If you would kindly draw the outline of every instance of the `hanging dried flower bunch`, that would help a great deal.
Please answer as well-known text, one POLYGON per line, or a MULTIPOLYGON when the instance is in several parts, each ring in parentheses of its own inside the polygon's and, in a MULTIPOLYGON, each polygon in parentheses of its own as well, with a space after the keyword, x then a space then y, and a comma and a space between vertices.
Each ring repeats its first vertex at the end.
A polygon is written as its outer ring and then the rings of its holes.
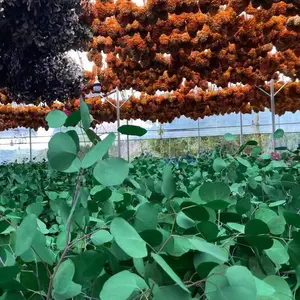
MULTIPOLYGON (((183 115, 195 119, 202 118, 214 114, 239 113, 237 112, 249 113, 253 110, 257 112, 264 110, 265 107, 269 107, 269 98, 253 86, 248 85, 225 88, 221 90, 212 90, 204 91, 201 89, 186 92, 184 86, 181 86, 179 90, 161 95, 148 95, 143 92, 139 98, 132 97, 122 106, 121 113, 121 119, 138 119, 165 122, 170 122, 183 115)), ((51 107, 31 106, 20 106, 14 107, 12 104, 0 105, 0 118, 3 122, 0 123, 0 130, 5 130, 10 128, 23 127, 37 129, 40 127, 48 128, 44 117, 53 109, 58 109, 69 113, 79 108, 80 100, 76 99, 63 104, 53 103, 51 107)), ((294 112, 300 108, 300 83, 295 82, 291 82, 277 95, 276 108, 276 112, 280 115, 288 110, 294 112)), ((86 102, 90 104, 91 112, 95 120, 94 125, 103 122, 114 122, 116 119, 116 109, 107 102, 102 102, 98 96, 94 98, 87 98, 86 102)), ((193 88, 192 82, 186 82, 187 88, 193 88)), ((283 84, 278 82, 275 86, 277 91, 283 84)), ((114 98, 109 100, 114 103, 114 98)), ((263 87, 268 90, 268 86, 263 87)))
MULTIPOLYGON (((89 2, 86 17, 93 34, 89 47, 88 58, 96 64, 92 72, 85 72, 84 77, 85 84, 84 93, 90 93, 97 74, 104 94, 117 87, 121 90, 132 88, 142 93, 139 98, 131 97, 130 101, 123 106, 121 115, 124 119, 128 118, 168 122, 182 115, 195 119, 214 114, 222 114, 241 111, 245 113, 252 111, 260 111, 269 106, 269 99, 257 89, 255 85, 268 89, 266 82, 272 79, 279 80, 280 73, 293 79, 299 78, 300 72, 300 9, 299 0, 280 1, 276 0, 148 0, 144 6, 139 6, 130 0, 95 0, 94 4, 89 2), (214 90, 208 88, 214 83, 218 88, 214 90), (157 96, 156 91, 162 91, 166 94, 157 96), (105 64, 103 60, 103 53, 107 54, 105 64)), ((48 110, 55 108, 57 104, 46 109, 37 107, 15 109, 8 105, 0 105, 0 114, 3 120, 0 127, 14 126, 45 126, 44 117, 48 110), (13 113, 17 117, 9 119, 13 113)), ((300 86, 299 82, 290 82, 277 97, 276 106, 276 114, 299 109, 300 86)), ((115 121, 115 110, 109 104, 101 102, 99 98, 88 98, 92 114, 98 122, 115 121)), ((71 111, 78 108, 79 100, 71 100, 57 108, 71 111)), ((7 92, 0 91, 0 101, 4 104, 11 102, 7 92)), ((282 84, 278 82, 277 89, 282 84)))
MULTIPOLYGON (((293 78, 298 78, 300 64, 299 60, 300 48, 298 41, 300 37, 300 21, 297 15, 300 11, 298 1, 246 0, 203 0, 199 1, 189 0, 182 1, 172 0, 157 0, 147 1, 146 6, 140 7, 130 1, 116 1, 114 15, 108 14, 111 9, 111 2, 102 2, 97 0, 94 9, 97 16, 97 7, 101 4, 101 12, 107 5, 107 13, 110 17, 100 21, 96 18, 98 25, 91 46, 91 51, 98 51, 103 50, 107 55, 108 69, 99 70, 104 79, 108 77, 105 73, 113 71, 120 80, 120 89, 127 89, 131 87, 138 91, 154 94, 156 90, 171 91, 179 89, 184 78, 191 81, 196 85, 210 82, 224 88, 230 83, 238 83, 254 85, 263 85, 265 81, 278 78, 278 72, 293 78), (277 48, 277 52, 272 51, 277 48)), ((116 82, 112 82, 109 86, 116 86, 116 82)))

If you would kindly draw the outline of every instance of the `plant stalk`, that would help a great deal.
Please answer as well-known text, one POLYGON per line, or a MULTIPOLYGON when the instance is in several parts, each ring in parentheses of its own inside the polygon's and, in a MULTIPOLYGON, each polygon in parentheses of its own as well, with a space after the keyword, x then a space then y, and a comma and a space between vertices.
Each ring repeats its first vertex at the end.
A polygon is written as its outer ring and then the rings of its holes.
POLYGON ((79 172, 78 180, 77 181, 74 194, 72 200, 72 206, 69 217, 68 218, 67 229, 66 242, 64 250, 60 258, 50 279, 47 295, 46 300, 50 300, 51 298, 51 293, 53 286, 54 279, 61 264, 70 248, 69 245, 70 245, 69 238, 70 240, 72 222, 72 218, 75 211, 75 208, 77 204, 79 190, 80 190, 81 183, 83 171, 83 169, 82 168, 79 172))

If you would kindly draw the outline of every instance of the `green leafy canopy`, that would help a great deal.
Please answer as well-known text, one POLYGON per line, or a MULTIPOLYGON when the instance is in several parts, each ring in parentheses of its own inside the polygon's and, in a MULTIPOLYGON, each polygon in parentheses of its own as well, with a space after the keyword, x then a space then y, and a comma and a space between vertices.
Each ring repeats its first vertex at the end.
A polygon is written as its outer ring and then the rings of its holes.
MULTIPOLYGON (((102 141, 93 130, 88 105, 81 100, 80 109, 67 118, 58 111, 48 115, 47 120, 50 127, 66 126, 68 131, 56 133, 49 141, 48 163, 1 166, 0 225, 0 287, 3 299, 52 299, 57 300, 72 299, 131 300, 136 299, 159 300, 190 300, 291 299, 300 293, 299 267, 300 259, 299 179, 297 161, 293 158, 284 158, 280 161, 272 161, 270 154, 258 158, 257 143, 252 140, 230 154, 223 149, 210 154, 200 155, 192 163, 180 158, 175 164, 152 156, 141 156, 130 162, 108 155, 116 137, 112 132, 102 141), (86 134, 91 149, 83 153, 75 125, 86 134)), ((133 127, 122 127, 121 133, 139 135, 143 130, 133 127)), ((234 137, 228 134, 225 138, 224 144, 234 147, 234 137)))

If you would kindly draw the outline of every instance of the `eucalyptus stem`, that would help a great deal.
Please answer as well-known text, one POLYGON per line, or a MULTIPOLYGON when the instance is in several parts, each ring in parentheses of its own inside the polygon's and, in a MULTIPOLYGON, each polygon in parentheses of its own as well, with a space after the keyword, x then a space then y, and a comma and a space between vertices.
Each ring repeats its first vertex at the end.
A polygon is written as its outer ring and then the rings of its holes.
POLYGON ((176 218, 176 212, 173 207, 170 201, 170 207, 172 208, 174 215, 174 221, 173 221, 170 233, 170 235, 163 244, 157 253, 159 253, 157 254, 161 253, 164 248, 168 243, 173 236, 174 228, 175 228, 176 218))
POLYGON ((51 293, 53 286, 54 279, 60 266, 62 263, 66 255, 70 248, 70 245, 73 245, 69 241, 71 233, 72 221, 73 214, 74 214, 78 199, 78 194, 80 190, 81 182, 82 181, 83 169, 80 169, 76 185, 74 194, 72 200, 72 205, 70 213, 68 219, 67 223, 67 227, 66 242, 64 250, 55 268, 53 273, 50 278, 48 290, 46 300, 50 300, 51 298, 51 293))
POLYGON ((254 250, 255 255, 257 259, 258 264, 264 274, 267 276, 268 274, 264 268, 260 255, 257 249, 257 248, 252 249, 254 250))

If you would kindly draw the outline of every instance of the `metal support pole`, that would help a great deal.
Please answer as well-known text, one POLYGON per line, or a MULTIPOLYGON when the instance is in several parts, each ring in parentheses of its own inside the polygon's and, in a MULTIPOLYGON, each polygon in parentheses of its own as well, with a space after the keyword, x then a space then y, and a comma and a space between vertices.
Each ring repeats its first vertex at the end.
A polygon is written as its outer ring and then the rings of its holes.
POLYGON ((270 97, 271 105, 272 123, 272 137, 273 147, 273 151, 275 151, 276 146, 276 142, 274 136, 275 130, 276 132, 275 115, 275 96, 274 85, 274 81, 275 80, 271 79, 270 84, 270 97))
POLYGON ((200 153, 200 142, 201 144, 200 138, 201 140, 200 133, 200 122, 198 117, 198 151, 197 155, 201 154, 200 153))
MULTIPOLYGON (((117 119, 117 130, 119 129, 120 125, 120 104, 119 91, 117 87, 116 92, 116 103, 117 119)), ((121 155, 121 140, 119 131, 117 131, 118 145, 118 156, 120 159, 121 155)))
MULTIPOLYGON (((127 157, 128 163, 130 160, 130 154, 129 139, 129 135, 127 135, 127 157)), ((126 122, 126 125, 129 125, 128 119, 126 122)))
POLYGON ((243 145, 244 144, 243 129, 243 116, 241 112, 240 115, 240 145, 243 145))
POLYGON ((261 91, 270 97, 271 106, 272 122, 272 135, 273 151, 275 151, 276 145, 276 139, 274 138, 274 134, 276 130, 275 115, 275 97, 287 84, 287 82, 281 86, 281 87, 275 94, 274 85, 274 81, 275 80, 271 79, 270 84, 270 94, 261 88, 257 86, 256 87, 261 91))
POLYGON ((32 164, 33 159, 32 154, 32 135, 31 128, 29 128, 29 138, 30 152, 30 161, 32 164))

